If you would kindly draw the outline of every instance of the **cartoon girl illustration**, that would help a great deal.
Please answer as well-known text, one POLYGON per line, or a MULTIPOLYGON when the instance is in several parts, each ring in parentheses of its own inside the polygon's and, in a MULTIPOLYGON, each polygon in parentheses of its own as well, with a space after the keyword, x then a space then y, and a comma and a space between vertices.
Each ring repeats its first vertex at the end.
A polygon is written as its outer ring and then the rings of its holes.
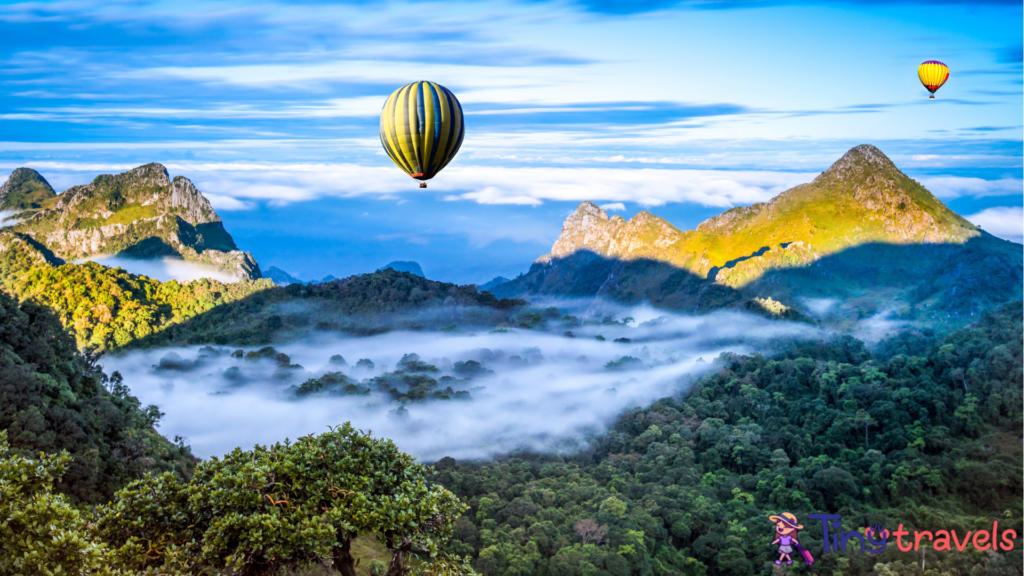
MULTIPOLYGON (((773 515, 768 518, 776 524, 775 539, 770 543, 779 545, 778 549, 779 557, 774 563, 781 565, 784 559, 787 565, 792 565, 793 561, 791 555, 795 549, 800 551, 806 561, 809 554, 805 554, 799 545, 798 534, 798 530, 803 529, 803 525, 799 524, 795 515, 788 512, 784 512, 780 515, 773 515)), ((809 565, 813 560, 807 561, 809 565)))

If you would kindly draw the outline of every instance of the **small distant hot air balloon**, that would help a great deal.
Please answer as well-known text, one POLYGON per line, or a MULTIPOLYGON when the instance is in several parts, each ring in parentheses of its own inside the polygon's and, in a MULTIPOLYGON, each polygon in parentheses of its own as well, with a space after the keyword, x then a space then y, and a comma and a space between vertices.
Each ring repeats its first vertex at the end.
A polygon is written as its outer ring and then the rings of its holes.
POLYGON ((432 82, 420 81, 403 86, 391 94, 384 105, 380 122, 380 136, 383 147, 395 164, 413 178, 421 181, 420 188, 427 188, 425 181, 430 179, 451 162, 461 146, 464 136, 464 123, 461 105, 452 92, 440 85, 432 82))
POLYGON ((937 61, 931 60, 923 63, 919 66, 918 71, 919 78, 921 82, 931 93, 930 99, 935 99, 934 93, 945 83, 949 76, 949 69, 944 63, 937 61))

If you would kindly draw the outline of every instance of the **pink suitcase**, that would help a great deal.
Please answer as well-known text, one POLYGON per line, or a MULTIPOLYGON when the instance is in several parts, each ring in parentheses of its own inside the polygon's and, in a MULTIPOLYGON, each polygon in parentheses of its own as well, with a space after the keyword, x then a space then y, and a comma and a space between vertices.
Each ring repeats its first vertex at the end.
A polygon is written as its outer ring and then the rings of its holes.
POLYGON ((799 552, 808 566, 813 564, 814 559, 810 552, 803 548, 798 545, 796 548, 799 552))

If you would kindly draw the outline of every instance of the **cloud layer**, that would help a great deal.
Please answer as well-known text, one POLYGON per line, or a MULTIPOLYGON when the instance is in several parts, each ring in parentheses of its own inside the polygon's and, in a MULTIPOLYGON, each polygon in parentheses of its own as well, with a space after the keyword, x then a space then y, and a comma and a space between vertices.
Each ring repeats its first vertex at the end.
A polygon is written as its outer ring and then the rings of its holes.
POLYGON ((996 207, 988 208, 977 213, 965 216, 967 220, 981 227, 986 231, 996 236, 1019 243, 1024 242, 1024 208, 1018 206, 1014 207, 996 207))
MULTIPOLYGON (((157 403, 166 414, 160 432, 187 437, 197 455, 204 457, 225 453, 236 446, 248 447, 319 432, 344 421, 396 441, 400 448, 430 462, 444 456, 479 458, 518 449, 574 451, 585 445, 587 435, 602 432, 624 408, 646 405, 655 399, 679 393, 724 350, 745 351, 760 349, 774 338, 818 335, 806 325, 781 323, 742 313, 721 313, 699 317, 663 315, 647 308, 624 312, 652 322, 632 328, 616 324, 572 329, 576 338, 523 330, 497 334, 390 333, 368 338, 332 337, 275 345, 303 368, 287 382, 277 378, 273 361, 246 362, 227 357, 228 350, 189 372, 153 369, 172 349, 152 350, 102 358, 105 369, 121 371, 133 392, 145 403, 157 403), (455 361, 474 359, 495 373, 455 384, 455 390, 469 390, 472 400, 432 400, 407 404, 408 418, 402 419, 388 414, 398 406, 388 395, 372 391, 369 396, 330 396, 296 400, 287 389, 313 375, 340 369, 351 378, 364 379, 393 370, 404 353, 414 353, 442 370, 429 376, 451 375, 455 361), (348 366, 330 366, 327 359, 336 353, 345 357, 348 366), (374 361, 372 371, 352 366, 362 357, 374 361), (621 336, 633 339, 629 344, 611 341, 621 336), (620 362, 625 355, 636 359, 620 362), (621 363, 607 369, 609 362, 621 363)), ((185 359, 195 358, 196 348, 172 350, 185 359)))
POLYGON ((106 255, 101 255, 75 262, 93 261, 112 268, 122 268, 131 273, 144 275, 157 280, 164 281, 175 280, 186 282, 203 278, 208 278, 226 282, 233 282, 238 280, 238 276, 216 268, 176 258, 149 259, 145 260, 106 255))
POLYGON ((920 177, 921 183, 939 198, 948 199, 956 198, 965 196, 978 197, 1012 195, 1020 196, 1024 191, 1024 182, 1020 178, 1004 177, 997 180, 987 180, 975 177, 945 176, 920 177))

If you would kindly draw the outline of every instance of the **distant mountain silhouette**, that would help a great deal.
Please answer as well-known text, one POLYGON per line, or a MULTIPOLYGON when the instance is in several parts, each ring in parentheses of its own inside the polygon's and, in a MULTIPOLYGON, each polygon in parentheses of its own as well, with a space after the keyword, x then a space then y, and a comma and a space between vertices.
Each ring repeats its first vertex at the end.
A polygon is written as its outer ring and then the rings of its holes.
POLYGON ((286 286, 290 284, 305 284, 305 282, 276 267, 272 266, 262 271, 262 276, 271 280, 276 284, 282 286, 286 286))
POLYGON ((479 286, 480 290, 492 291, 495 288, 510 281, 510 279, 500 276, 499 276, 479 286))
POLYGON ((381 268, 381 270, 390 268, 400 272, 408 272, 424 278, 425 276, 422 269, 418 263, 411 261, 393 261, 381 268))

